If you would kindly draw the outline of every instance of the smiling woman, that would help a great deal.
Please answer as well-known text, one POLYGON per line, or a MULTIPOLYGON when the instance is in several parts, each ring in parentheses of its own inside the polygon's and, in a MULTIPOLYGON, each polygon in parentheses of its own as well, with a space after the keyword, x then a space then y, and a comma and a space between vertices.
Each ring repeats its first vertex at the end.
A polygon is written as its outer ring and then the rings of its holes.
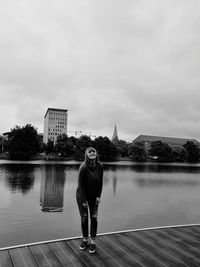
POLYGON ((76 194, 77 202, 81 218, 81 224, 83 239, 79 249, 83 250, 88 247, 88 208, 89 208, 91 224, 90 225, 90 232, 91 242, 89 246, 89 252, 92 253, 96 252, 95 240, 97 232, 97 228, 98 206, 99 206, 102 189, 103 179, 103 168, 101 164, 98 159, 97 151, 94 148, 90 147, 85 150, 85 161, 81 165, 79 169, 78 180, 78 186, 76 194))
POLYGON ((86 151, 88 159, 93 160, 95 160, 97 155, 97 153, 95 149, 91 148, 87 149, 86 151))

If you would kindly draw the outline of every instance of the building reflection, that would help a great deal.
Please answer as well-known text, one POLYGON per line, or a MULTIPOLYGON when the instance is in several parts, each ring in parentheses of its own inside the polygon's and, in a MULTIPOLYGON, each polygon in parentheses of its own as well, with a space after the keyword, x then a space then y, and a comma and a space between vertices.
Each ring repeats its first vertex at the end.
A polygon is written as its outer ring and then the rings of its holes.
POLYGON ((65 172, 63 166, 55 165, 47 165, 44 170, 43 173, 44 175, 42 176, 40 192, 40 202, 41 210, 44 212, 63 212, 64 194, 65 176, 65 172))

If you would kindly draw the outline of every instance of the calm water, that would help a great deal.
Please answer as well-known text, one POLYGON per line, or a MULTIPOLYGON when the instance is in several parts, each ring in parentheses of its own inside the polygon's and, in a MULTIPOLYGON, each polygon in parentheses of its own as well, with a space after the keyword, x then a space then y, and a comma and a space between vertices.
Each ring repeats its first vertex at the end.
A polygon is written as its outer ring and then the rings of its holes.
MULTIPOLYGON (((104 164, 104 185, 99 212, 99 233, 113 231, 168 225, 195 223, 200 223, 200 165, 175 165, 138 164, 125 162, 109 164, 104 164)), ((0 247, 15 245, 19 244, 81 235, 80 228, 80 219, 75 198, 75 193, 77 185, 77 174, 79 163, 73 162, 44 162, 40 161, 32 162, 15 162, 0 160, 0 247)))

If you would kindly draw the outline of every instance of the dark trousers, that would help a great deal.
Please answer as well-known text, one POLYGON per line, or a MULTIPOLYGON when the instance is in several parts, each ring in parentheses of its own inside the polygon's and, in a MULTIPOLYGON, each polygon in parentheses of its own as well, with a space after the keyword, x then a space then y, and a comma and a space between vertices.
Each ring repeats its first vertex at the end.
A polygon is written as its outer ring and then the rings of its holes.
POLYGON ((88 213, 90 212, 90 237, 94 239, 96 236, 97 232, 97 228, 98 222, 97 223, 98 211, 98 204, 96 204, 96 199, 92 200, 88 200, 88 207, 83 207, 83 203, 80 199, 79 195, 77 194, 76 193, 76 198, 80 214, 81 218, 81 226, 83 237, 87 238, 88 236, 88 213), (89 212, 88 211, 89 208, 89 212))

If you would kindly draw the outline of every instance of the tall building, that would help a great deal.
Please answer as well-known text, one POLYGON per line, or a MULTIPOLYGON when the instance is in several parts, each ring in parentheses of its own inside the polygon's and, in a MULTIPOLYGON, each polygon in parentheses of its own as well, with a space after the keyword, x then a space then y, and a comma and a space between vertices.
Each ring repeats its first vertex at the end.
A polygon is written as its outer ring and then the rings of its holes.
POLYGON ((115 125, 112 139, 113 142, 120 140, 118 138, 117 127, 115 123, 115 125))
POLYGON ((49 139, 55 142, 58 136, 62 134, 67 134, 68 113, 68 110, 66 109, 60 109, 52 108, 48 108, 44 117, 44 127, 43 142, 46 143, 47 143, 49 139))

